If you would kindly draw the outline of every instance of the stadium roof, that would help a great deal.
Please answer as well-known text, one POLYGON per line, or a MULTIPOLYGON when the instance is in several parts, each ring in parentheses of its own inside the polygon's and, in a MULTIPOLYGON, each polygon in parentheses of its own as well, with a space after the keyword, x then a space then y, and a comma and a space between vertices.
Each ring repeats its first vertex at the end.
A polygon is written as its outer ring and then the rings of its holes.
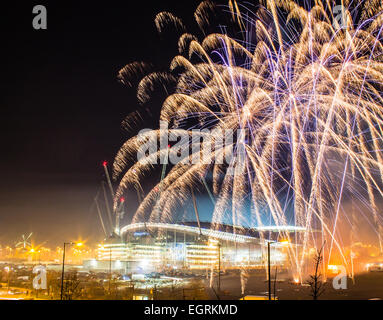
POLYGON ((259 241, 259 232, 268 232, 272 233, 287 232, 300 232, 305 231, 305 227, 289 226, 265 226, 243 230, 243 228, 241 228, 243 234, 236 232, 237 228, 230 226, 220 226, 219 230, 210 229, 211 223, 201 223, 201 229, 193 223, 178 224, 164 223, 148 222, 146 223, 136 223, 127 225, 121 228, 120 233, 123 234, 127 232, 145 229, 163 229, 183 232, 192 233, 205 236, 223 240, 244 243, 259 241))

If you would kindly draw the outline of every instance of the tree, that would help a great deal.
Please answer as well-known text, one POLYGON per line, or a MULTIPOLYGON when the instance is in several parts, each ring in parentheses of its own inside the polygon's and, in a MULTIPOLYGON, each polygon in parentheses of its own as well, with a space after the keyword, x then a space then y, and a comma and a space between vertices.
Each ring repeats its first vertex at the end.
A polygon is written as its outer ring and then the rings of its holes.
POLYGON ((59 297, 60 293, 60 284, 61 286, 60 277, 60 273, 53 271, 49 270, 51 271, 47 271, 47 293, 52 299, 55 298, 59 297))
POLYGON ((115 279, 110 279, 109 282, 108 295, 108 299, 112 299, 117 300, 119 299, 119 284, 118 280, 114 278, 115 279))
POLYGON ((101 297, 105 298, 106 292, 104 286, 97 281, 95 280, 89 280, 87 283, 86 297, 89 299, 96 298, 101 298, 101 297))
MULTIPOLYGON (((79 280, 76 272, 72 272, 67 274, 66 273, 63 285, 63 300, 73 300, 81 296, 82 289, 80 285, 80 280, 79 280)), ((56 284, 56 289, 60 289, 56 291, 62 290, 61 289, 61 284, 59 280, 58 280, 56 284)))
POLYGON ((318 300, 319 296, 322 295, 325 290, 325 284, 322 279, 322 275, 319 270, 320 270, 320 266, 323 261, 323 245, 322 247, 319 251, 318 249, 316 255, 314 258, 315 267, 315 271, 313 275, 310 275, 310 279, 306 282, 310 285, 311 293, 310 295, 313 297, 313 300, 318 300))

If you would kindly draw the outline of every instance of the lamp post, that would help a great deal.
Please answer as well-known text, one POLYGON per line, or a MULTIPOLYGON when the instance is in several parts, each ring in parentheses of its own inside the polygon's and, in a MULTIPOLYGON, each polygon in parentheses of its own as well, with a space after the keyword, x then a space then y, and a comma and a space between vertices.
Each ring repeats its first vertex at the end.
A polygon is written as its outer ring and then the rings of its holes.
POLYGON ((271 299, 271 271, 270 254, 270 241, 268 241, 267 244, 268 260, 268 295, 270 301, 271 299))
POLYGON ((112 247, 109 248, 110 252, 108 253, 110 253, 109 260, 109 295, 111 295, 111 287, 112 271, 112 247))
POLYGON ((31 259, 33 265, 34 260, 35 262, 36 260, 35 256, 36 252, 34 248, 31 248, 29 251, 30 256, 31 254, 31 259))
POLYGON ((4 268, 7 272, 8 278, 7 276, 8 280, 7 283, 8 283, 7 287, 8 291, 7 291, 9 294, 10 284, 10 274, 11 268, 8 266, 4 268))
POLYGON ((221 288, 221 245, 222 244, 218 243, 218 292, 220 292, 221 288))
POLYGON ((64 277, 65 259, 65 255, 66 245, 71 245, 75 244, 76 246, 81 247, 83 244, 81 242, 77 243, 71 242, 64 242, 63 249, 63 259, 62 268, 61 285, 61 293, 60 300, 63 300, 63 293, 64 277))

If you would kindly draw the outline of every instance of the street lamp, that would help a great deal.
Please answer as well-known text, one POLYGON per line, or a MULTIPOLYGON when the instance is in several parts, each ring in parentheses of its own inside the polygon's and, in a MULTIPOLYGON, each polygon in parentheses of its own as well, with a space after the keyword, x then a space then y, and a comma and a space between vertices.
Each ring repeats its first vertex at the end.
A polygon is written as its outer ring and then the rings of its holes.
POLYGON ((221 288, 221 244, 218 242, 217 246, 218 250, 218 292, 220 292, 221 288))
POLYGON ((268 241, 267 244, 268 261, 268 295, 270 301, 271 299, 271 270, 270 253, 270 241, 268 241))
POLYGON ((10 284, 10 274, 11 268, 8 266, 4 268, 6 270, 8 277, 8 284, 7 289, 8 287, 8 292, 9 294, 10 284))
POLYGON ((36 252, 34 248, 31 248, 28 253, 30 254, 32 263, 32 265, 35 259, 36 261, 35 257, 35 254, 36 252))
POLYGON ((72 242, 64 242, 63 249, 63 259, 62 268, 61 285, 61 298, 59 299, 63 300, 63 291, 64 279, 64 275, 65 257, 65 253, 66 245, 77 245, 75 246, 80 247, 84 244, 81 242, 76 243, 72 242))

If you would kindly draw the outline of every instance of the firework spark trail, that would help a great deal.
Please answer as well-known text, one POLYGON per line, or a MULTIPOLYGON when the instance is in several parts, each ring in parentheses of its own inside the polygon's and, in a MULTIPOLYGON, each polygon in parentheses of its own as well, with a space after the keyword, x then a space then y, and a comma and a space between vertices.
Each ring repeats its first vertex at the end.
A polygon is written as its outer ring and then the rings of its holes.
MULTIPOLYGON (((155 21, 160 33, 170 24, 182 33, 178 41, 179 55, 172 60, 169 72, 152 72, 139 81, 137 95, 142 105, 147 102, 157 83, 175 83, 175 92, 167 97, 161 108, 160 119, 170 124, 169 134, 185 132, 191 137, 191 129, 210 129, 212 134, 200 134, 202 148, 187 155, 186 160, 203 157, 203 150, 211 147, 211 141, 218 141, 225 130, 245 129, 245 134, 225 146, 214 145, 207 162, 184 162, 173 165, 163 179, 145 196, 132 220, 173 221, 173 208, 189 199, 191 188, 203 185, 215 203, 212 222, 217 227, 229 218, 239 233, 238 227, 248 221, 257 226, 267 225, 286 226, 289 220, 288 204, 293 203, 295 225, 306 227, 304 234, 281 232, 280 236, 301 244, 301 250, 296 246, 289 251, 297 276, 301 277, 302 268, 310 248, 321 248, 324 242, 325 261, 329 262, 335 247, 347 267, 348 262, 342 249, 342 239, 338 230, 339 225, 355 223, 355 219, 344 218, 344 206, 352 200, 353 207, 358 208, 359 204, 370 209, 360 214, 361 218, 374 222, 379 241, 382 246, 383 218, 377 209, 383 197, 383 48, 382 41, 383 7, 379 1, 372 0, 356 6, 361 12, 359 21, 353 21, 353 7, 349 1, 343 1, 345 23, 341 26, 331 7, 336 6, 333 0, 316 1, 310 9, 305 9, 293 1, 266 0, 253 12, 235 1, 229 0, 229 10, 216 6, 211 1, 204 1, 198 6, 195 16, 204 38, 185 32, 186 28, 180 19, 167 12, 158 14, 155 21), (207 33, 207 26, 212 27, 208 16, 217 13, 228 14, 224 33, 207 33), (229 163, 223 164, 216 160, 229 153, 233 155, 229 163), (246 199, 250 199, 250 220, 246 214, 246 199), (210 173, 213 180, 208 183, 204 178, 210 173), (320 241, 316 235, 318 231, 321 235, 320 241)), ((124 143, 116 157, 114 165, 114 178, 122 175, 116 197, 120 196, 130 184, 141 190, 140 182, 145 173, 153 169, 151 160, 178 153, 173 148, 157 150, 148 159, 137 161, 130 167, 129 160, 135 159, 141 144, 137 136, 124 143)), ((131 63, 119 72, 120 82, 131 85, 138 74, 152 71, 152 66, 144 63, 131 63)), ((156 130, 150 134, 159 141, 164 131, 156 130)), ((191 139, 188 144, 191 150, 199 142, 191 139)))

